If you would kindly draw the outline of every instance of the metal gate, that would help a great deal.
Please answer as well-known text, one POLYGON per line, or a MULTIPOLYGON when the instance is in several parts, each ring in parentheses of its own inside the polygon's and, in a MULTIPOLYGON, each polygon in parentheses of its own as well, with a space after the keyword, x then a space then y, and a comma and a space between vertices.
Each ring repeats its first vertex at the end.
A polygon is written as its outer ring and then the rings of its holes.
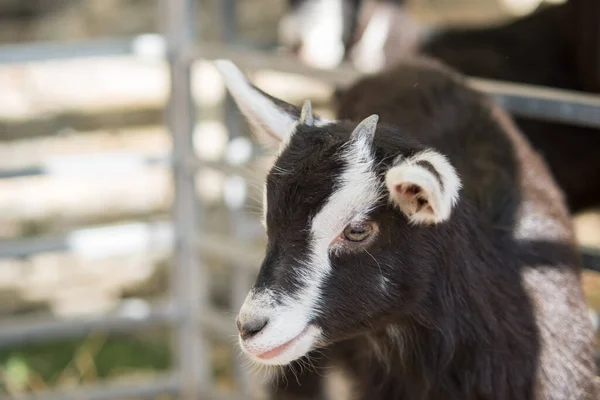
MULTIPOLYGON (((193 153, 192 133, 196 119, 191 89, 191 72, 193 63, 200 59, 229 58, 245 70, 258 70, 264 68, 311 77, 331 83, 342 84, 353 82, 360 74, 345 66, 331 71, 310 68, 284 56, 240 44, 229 44, 236 31, 234 14, 235 0, 221 0, 224 43, 196 43, 192 8, 196 3, 191 0, 160 0, 165 34, 150 36, 169 64, 171 89, 166 119, 173 141, 173 152, 169 159, 135 159, 141 163, 160 163, 171 166, 175 190, 172 223, 136 227, 139 234, 158 239, 161 243, 173 246, 175 259, 170 300, 153 306, 141 317, 117 314, 94 318, 83 318, 66 322, 52 319, 31 321, 17 319, 4 321, 0 327, 0 346, 79 335, 97 331, 116 332, 140 330, 153 325, 168 324, 173 330, 176 367, 174 371, 144 384, 126 385, 116 384, 85 387, 69 392, 32 395, 24 400, 150 398, 162 393, 171 394, 186 400, 248 398, 244 373, 240 367, 237 374, 241 389, 238 395, 219 393, 212 386, 205 334, 207 329, 226 337, 234 333, 231 318, 220 314, 209 307, 207 299, 209 284, 205 267, 198 261, 197 252, 216 254, 237 267, 236 280, 232 288, 234 302, 240 302, 255 272, 252 267, 256 266, 261 255, 234 237, 225 242, 203 230, 203 209, 197 202, 194 186, 194 174, 206 165, 193 153)), ((492 95, 501 106, 515 114, 600 128, 600 96, 477 79, 470 79, 472 85, 492 95)), ((80 43, 68 45, 43 44, 0 47, 0 63, 16 63, 46 59, 135 54, 138 37, 123 39, 80 43)), ((44 251, 69 250, 80 231, 69 235, 38 239, 0 242, 0 257, 21 257, 44 251)), ((106 230, 86 231, 88 241, 119 237, 125 228, 117 227, 106 230)), ((582 249, 586 267, 600 272, 599 249, 582 249)), ((0 171, 0 178, 44 174, 44 169, 0 171)), ((234 134, 241 132, 231 112, 228 124, 234 134)), ((239 173, 233 165, 210 165, 228 172, 239 173)), ((233 106, 230 100, 227 106, 231 110, 233 106)))

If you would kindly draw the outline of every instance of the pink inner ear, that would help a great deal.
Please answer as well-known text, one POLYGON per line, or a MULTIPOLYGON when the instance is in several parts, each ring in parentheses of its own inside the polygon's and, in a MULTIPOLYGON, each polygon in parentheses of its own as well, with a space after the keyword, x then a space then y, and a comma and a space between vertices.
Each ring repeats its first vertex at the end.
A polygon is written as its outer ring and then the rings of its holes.
POLYGON ((414 212, 424 211, 428 213, 434 213, 433 209, 426 198, 422 195, 422 188, 417 185, 411 184, 399 184, 395 186, 395 190, 399 195, 407 197, 409 201, 413 204, 414 212))
POLYGON ((413 196, 418 194, 421 192, 421 188, 419 186, 410 184, 407 185, 399 184, 395 186, 395 190, 401 194, 407 194, 413 196))

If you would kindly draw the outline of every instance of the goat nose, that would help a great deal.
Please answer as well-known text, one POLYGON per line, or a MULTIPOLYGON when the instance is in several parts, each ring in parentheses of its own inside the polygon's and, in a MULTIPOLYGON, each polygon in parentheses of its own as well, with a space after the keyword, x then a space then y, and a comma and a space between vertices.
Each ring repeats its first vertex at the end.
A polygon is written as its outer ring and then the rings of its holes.
POLYGON ((256 335, 263 330, 268 323, 268 318, 262 318, 258 317, 247 319, 242 322, 239 317, 236 320, 236 325, 239 332, 240 336, 243 340, 249 339, 256 335))

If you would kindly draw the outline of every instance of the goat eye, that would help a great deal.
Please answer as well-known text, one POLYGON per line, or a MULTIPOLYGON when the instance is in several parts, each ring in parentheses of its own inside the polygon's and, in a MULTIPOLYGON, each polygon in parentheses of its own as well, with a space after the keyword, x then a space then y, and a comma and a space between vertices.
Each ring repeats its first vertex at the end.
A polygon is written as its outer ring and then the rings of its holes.
POLYGON ((360 222, 362 223, 351 224, 347 226, 344 230, 343 234, 345 239, 352 242, 361 242, 368 238, 371 234, 373 232, 373 228, 371 224, 364 222, 360 222))

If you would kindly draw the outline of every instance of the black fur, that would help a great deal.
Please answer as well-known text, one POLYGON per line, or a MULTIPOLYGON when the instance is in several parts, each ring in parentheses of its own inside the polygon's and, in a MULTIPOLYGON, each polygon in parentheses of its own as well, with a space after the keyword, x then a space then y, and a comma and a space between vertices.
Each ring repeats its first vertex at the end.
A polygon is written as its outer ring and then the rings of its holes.
MULTIPOLYGON (((571 33, 578 21, 571 8, 576 2, 571 1, 567 4, 548 8, 510 24, 496 28, 459 31, 449 31, 422 45, 421 52, 438 59, 467 75, 587 92, 600 92, 600 79, 591 75, 580 67, 586 62, 579 62, 576 52, 584 39, 593 40, 593 32, 576 36, 571 33)), ((561 123, 541 121, 533 118, 518 117, 514 120, 535 148, 543 155, 559 185, 566 195, 569 208, 573 212, 600 205, 600 130, 561 123)), ((600 40, 596 38, 597 50, 587 54, 587 63, 594 63, 594 57, 600 57, 600 40)), ((600 13, 600 7, 596 7, 596 13, 600 13)), ((596 17, 596 28, 600 20, 596 17)))
MULTIPOLYGON (((407 24, 404 18, 411 18, 407 9, 402 11, 403 20, 395 23, 386 43, 384 52, 387 66, 391 66, 407 56, 420 53, 436 58, 467 75, 595 93, 600 93, 600 27, 598 16, 600 12, 600 2, 593 0, 569 0, 566 4, 547 7, 531 15, 502 26, 482 29, 449 29, 437 34, 427 42, 405 43, 412 40, 419 41, 419 36, 409 32, 412 24, 407 24)), ((515 119, 521 130, 532 144, 544 157, 560 187, 565 192, 570 210, 575 213, 600 204, 600 158, 597 153, 600 146, 600 130, 569 125, 565 123, 549 122, 520 117, 515 119)), ((381 2, 388 2, 402 7, 404 0, 362 0, 354 6, 366 10, 361 20, 354 24, 354 33, 347 42, 348 53, 361 35, 374 7, 381 2)), ((361 12, 350 13, 358 19, 361 12)))
POLYGON ((341 161, 335 157, 340 148, 339 133, 331 129, 327 133, 317 132, 313 127, 299 126, 297 133, 276 163, 274 168, 267 178, 267 204, 279 205, 275 207, 269 207, 266 221, 268 236, 267 254, 264 260, 255 285, 257 291, 267 287, 277 293, 294 294, 299 287, 298 276, 290 269, 289 265, 297 265, 297 260, 303 259, 309 251, 309 232, 305 229, 289 229, 293 227, 308 227, 310 220, 324 203, 334 190, 336 177, 340 174, 343 167, 341 161))
MULTIPOLYGON (((403 64, 388 72, 361 80, 340 97, 338 115, 342 120, 357 121, 375 112, 380 116, 373 149, 381 179, 397 155, 409 156, 430 147, 448 156, 463 181, 464 189, 449 221, 435 226, 410 225, 404 215, 382 198, 368 217, 379 224, 379 234, 365 251, 330 256, 333 271, 323 288, 322 314, 312 322, 322 328, 327 339, 320 343, 325 352, 315 373, 305 370, 292 385, 279 384, 270 394, 277 399, 311 399, 323 397, 325 367, 340 368, 351 377, 354 399, 441 399, 595 399, 592 326, 588 318, 578 274, 579 263, 568 214, 562 198, 546 168, 508 118, 485 97, 466 87, 461 77, 430 61, 403 64), (377 283, 382 274, 388 279, 389 290, 382 290, 377 283)), ((300 128, 269 174, 267 227, 270 245, 256 285, 283 292, 294 291, 299 264, 292 261, 306 255, 308 222, 338 183, 338 177, 345 166, 337 156, 356 123, 343 122, 323 128, 300 128)), ((291 378, 290 366, 282 372, 291 378)))

